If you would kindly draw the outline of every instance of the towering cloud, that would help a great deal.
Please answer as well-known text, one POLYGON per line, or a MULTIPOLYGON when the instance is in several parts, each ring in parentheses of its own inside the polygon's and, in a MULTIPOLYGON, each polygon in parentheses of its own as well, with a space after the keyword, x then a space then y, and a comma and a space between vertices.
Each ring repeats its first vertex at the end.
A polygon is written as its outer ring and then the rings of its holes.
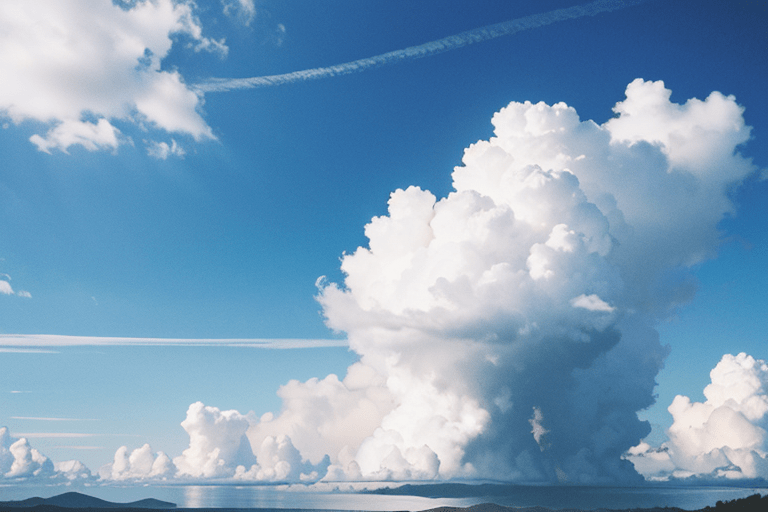
POLYGON ((579 119, 575 110, 564 104, 512 103, 494 116, 495 137, 470 146, 453 174, 454 192, 441 200, 416 186, 393 192, 387 216, 374 218, 365 230, 369 245, 343 257, 344 284, 319 282, 319 299, 330 327, 347 333, 351 348, 362 357, 342 382, 333 375, 321 381, 291 382, 280 390, 285 406, 279 416, 267 415, 247 430, 253 447, 283 432, 303 456, 314 464, 330 455, 327 479, 413 479, 488 477, 516 481, 617 482, 638 478, 631 464, 620 457, 650 430, 635 414, 653 403, 654 380, 668 349, 660 344, 654 323, 691 298, 696 286, 687 268, 714 254, 718 244, 717 222, 734 208, 725 192, 754 170, 736 149, 750 137, 735 99, 715 92, 704 101, 693 99, 682 105, 672 103, 662 82, 635 81, 626 88, 626 99, 615 106, 617 117, 602 125, 579 119))
MULTIPOLYGON (((182 426, 190 436, 190 447, 172 461, 145 446, 130 453, 124 446, 100 475, 112 479, 166 476, 270 481, 409 480, 483 478, 521 482, 617 483, 640 479, 635 467, 648 476, 710 474, 754 476, 766 474, 766 366, 745 355, 726 356, 714 372, 704 405, 679 397, 670 409, 675 418, 668 445, 658 450, 639 444, 651 428, 635 414, 654 403, 655 378, 669 349, 661 344, 654 325, 692 297, 696 287, 689 266, 715 254, 720 236, 716 224, 734 208, 726 193, 755 169, 737 150, 750 136, 734 98, 714 92, 708 98, 675 105, 663 83, 637 80, 628 85, 625 100, 615 105, 616 117, 602 125, 580 120, 575 110, 564 104, 511 103, 493 116, 495 136, 466 148, 462 165, 453 170, 454 192, 440 199, 416 186, 391 193, 387 214, 373 219, 364 229, 370 243, 342 257, 343 284, 318 280, 318 298, 330 328, 346 332, 350 347, 361 357, 340 380, 336 375, 286 383, 278 392, 283 401, 283 410, 258 417, 192 403, 182 426)), ((0 459, 3 470, 49 466, 20 449, 0 459)))

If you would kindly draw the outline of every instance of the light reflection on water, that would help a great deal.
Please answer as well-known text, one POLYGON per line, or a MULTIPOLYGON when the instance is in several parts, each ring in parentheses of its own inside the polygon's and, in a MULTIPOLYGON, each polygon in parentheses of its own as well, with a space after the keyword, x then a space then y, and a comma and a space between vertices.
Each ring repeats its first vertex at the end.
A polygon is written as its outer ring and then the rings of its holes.
POLYGON ((269 487, 257 486, 188 486, 184 488, 184 499, 176 502, 180 507, 191 508, 249 508, 366 511, 420 511, 442 506, 465 507, 484 502, 479 498, 429 498, 413 496, 390 496, 384 495, 299 491, 287 491, 269 487))

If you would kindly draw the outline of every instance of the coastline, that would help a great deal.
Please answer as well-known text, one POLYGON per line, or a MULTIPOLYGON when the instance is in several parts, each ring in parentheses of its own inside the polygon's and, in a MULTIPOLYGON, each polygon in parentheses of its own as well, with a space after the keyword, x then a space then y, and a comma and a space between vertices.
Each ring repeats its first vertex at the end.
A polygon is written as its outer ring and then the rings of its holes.
MULTIPOLYGON (((712 489, 713 493, 707 494, 711 499, 702 505, 692 506, 672 506, 647 503, 645 495, 634 495, 641 499, 627 505, 626 496, 610 488, 590 488, 594 492, 604 491, 599 504, 592 493, 590 502, 586 502, 577 494, 563 494, 561 489, 549 487, 538 490, 550 492, 556 500, 541 499, 543 495, 515 496, 514 504, 504 503, 505 496, 495 497, 485 496, 482 501, 464 506, 435 505, 439 503, 458 503, 457 499, 436 497, 410 501, 407 496, 378 496, 374 494, 292 493, 303 494, 303 500, 294 500, 293 505, 301 502, 302 506, 291 506, 290 500, 236 502, 232 501, 221 506, 210 506, 214 503, 182 501, 178 503, 150 498, 129 502, 112 502, 77 492, 69 492, 48 498, 33 497, 17 501, 0 501, 0 512, 86 512, 90 511, 121 512, 173 511, 180 512, 394 512, 613 512, 621 511, 626 512, 723 512, 732 510, 765 512, 768 508, 768 489, 744 489, 742 495, 729 500, 723 489, 712 489), (350 495, 357 499, 349 500, 350 495)), ((143 487, 145 495, 154 494, 150 488, 143 487)), ((680 492, 680 488, 668 490, 680 492)))

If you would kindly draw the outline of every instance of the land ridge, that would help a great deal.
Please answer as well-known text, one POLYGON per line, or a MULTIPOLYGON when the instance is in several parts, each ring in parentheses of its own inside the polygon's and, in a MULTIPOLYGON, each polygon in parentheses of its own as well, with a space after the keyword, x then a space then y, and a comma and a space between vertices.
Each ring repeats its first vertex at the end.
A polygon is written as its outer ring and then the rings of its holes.
POLYGON ((175 509, 177 504, 149 498, 127 503, 115 503, 81 493, 72 491, 48 498, 33 497, 25 500, 0 502, 0 510, 14 510, 31 508, 42 512, 42 508, 53 507, 57 509, 136 509, 143 510, 152 509, 156 510, 163 509, 175 509))

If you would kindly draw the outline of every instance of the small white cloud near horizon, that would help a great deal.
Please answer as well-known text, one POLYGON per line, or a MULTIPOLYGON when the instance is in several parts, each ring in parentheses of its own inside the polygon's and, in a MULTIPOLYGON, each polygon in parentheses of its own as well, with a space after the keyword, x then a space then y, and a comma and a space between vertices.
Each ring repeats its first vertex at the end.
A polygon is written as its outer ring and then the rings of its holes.
POLYGON ((99 476, 102 480, 124 481, 129 480, 158 479, 166 479, 174 474, 176 469, 171 460, 164 452, 153 453, 149 444, 144 444, 143 446, 134 450, 129 453, 127 446, 121 446, 116 452, 112 462, 101 467, 98 472, 99 476))
POLYGON ((51 483, 87 479, 91 479, 91 474, 87 467, 79 461, 73 460, 55 463, 36 449, 31 446, 26 435, 12 435, 7 427, 0 427, 0 483, 5 481, 16 482, 42 482, 51 483))
POLYGON ((21 290, 15 291, 10 283, 11 279, 11 275, 4 273, 0 273, 0 295, 13 295, 24 298, 32 298, 31 293, 25 290, 21 290))
POLYGON ((718 480, 724 481, 759 478, 768 479, 768 368, 768 363, 741 352, 735 356, 727 353, 710 373, 711 382, 703 391, 706 401, 693 403, 688 396, 677 395, 668 409, 674 420, 667 432, 670 440, 654 448, 645 442, 633 447, 625 456, 647 480, 667 481, 683 479, 718 480))

